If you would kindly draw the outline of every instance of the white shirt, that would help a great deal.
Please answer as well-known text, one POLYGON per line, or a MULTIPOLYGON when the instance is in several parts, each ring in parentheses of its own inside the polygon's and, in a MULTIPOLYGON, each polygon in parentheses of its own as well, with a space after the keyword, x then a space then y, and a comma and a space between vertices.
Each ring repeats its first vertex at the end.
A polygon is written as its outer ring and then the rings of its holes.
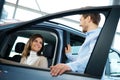
POLYGON ((30 51, 30 55, 27 57, 26 64, 30 65, 34 64, 37 60, 37 59, 41 57, 37 56, 37 52, 33 51, 30 51))
POLYGON ((93 50, 95 44, 100 32, 101 28, 97 28, 97 29, 90 31, 86 33, 86 38, 84 42, 80 48, 80 50, 79 50, 77 59, 71 58, 67 53, 68 60, 69 58, 73 59, 73 62, 67 63, 67 64, 71 69, 71 70, 75 72, 76 71, 82 73, 84 73, 86 66, 89 60, 91 54, 93 50))

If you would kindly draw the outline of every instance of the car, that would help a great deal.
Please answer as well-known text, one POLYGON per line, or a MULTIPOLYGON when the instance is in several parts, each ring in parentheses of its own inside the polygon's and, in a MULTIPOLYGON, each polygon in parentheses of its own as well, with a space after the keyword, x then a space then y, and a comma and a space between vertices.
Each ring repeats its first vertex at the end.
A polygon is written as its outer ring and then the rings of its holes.
MULTIPOLYGON (((28 21, 18 23, 14 23, 0 26, 0 80, 52 80, 101 80, 99 79, 108 80, 115 80, 120 79, 120 68, 119 70, 120 62, 120 54, 118 45, 116 49, 115 43, 119 44, 119 40, 115 40, 118 39, 120 33, 116 30, 120 27, 119 25, 120 11, 120 5, 115 5, 113 6, 108 6, 92 7, 76 9, 65 11, 60 12, 44 16, 28 21), (86 36, 82 31, 77 29, 72 25, 72 21, 71 20, 70 25, 67 23, 62 21, 65 20, 63 19, 70 21, 71 16, 76 16, 79 18, 80 13, 81 14, 85 14, 86 13, 100 13, 103 17, 101 21, 103 23, 99 25, 102 27, 102 28, 94 48, 90 57, 89 61, 85 70, 84 74, 81 74, 77 72, 66 72, 60 76, 54 77, 50 75, 50 66, 55 65, 61 63, 65 63, 67 62, 67 58, 66 58, 64 49, 68 43, 72 46, 72 56, 76 56, 80 46, 81 46, 84 41, 86 37, 86 36), (24 46, 31 35, 36 34, 40 34, 44 37, 45 41, 44 45, 45 45, 43 52, 42 52, 45 57, 47 57, 48 63, 48 67, 47 69, 31 66, 20 64, 21 53, 23 49, 24 46), (118 37, 116 39, 115 36, 117 33, 118 37)), ((75 23, 79 24, 79 21, 73 21, 75 23)))

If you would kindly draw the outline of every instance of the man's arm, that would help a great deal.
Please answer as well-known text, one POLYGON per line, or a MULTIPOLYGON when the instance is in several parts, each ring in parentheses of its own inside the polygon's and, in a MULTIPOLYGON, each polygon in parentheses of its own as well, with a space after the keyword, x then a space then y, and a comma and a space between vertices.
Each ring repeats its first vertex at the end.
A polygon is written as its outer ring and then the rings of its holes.
POLYGON ((71 62, 72 60, 72 62, 76 60, 77 59, 75 55, 74 57, 71 52, 71 47, 69 43, 66 48, 65 46, 65 53, 68 59, 68 62, 71 62))
POLYGON ((57 76, 62 74, 67 71, 71 71, 70 67, 68 65, 64 64, 60 63, 62 64, 58 64, 54 66, 51 66, 50 69, 51 70, 50 73, 52 76, 57 76))

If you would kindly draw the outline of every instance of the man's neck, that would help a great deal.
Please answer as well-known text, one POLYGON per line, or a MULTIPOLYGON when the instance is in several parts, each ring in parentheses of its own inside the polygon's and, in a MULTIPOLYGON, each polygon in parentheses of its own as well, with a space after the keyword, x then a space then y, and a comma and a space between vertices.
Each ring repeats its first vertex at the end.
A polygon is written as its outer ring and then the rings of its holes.
POLYGON ((94 24, 90 24, 92 25, 89 25, 87 32, 92 31, 90 30, 94 30, 98 28, 98 25, 94 24))

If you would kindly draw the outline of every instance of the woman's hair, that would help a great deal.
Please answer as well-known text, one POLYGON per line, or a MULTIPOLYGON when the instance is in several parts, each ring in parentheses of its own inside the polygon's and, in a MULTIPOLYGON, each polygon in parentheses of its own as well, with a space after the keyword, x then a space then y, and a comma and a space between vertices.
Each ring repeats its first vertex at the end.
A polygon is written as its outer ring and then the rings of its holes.
POLYGON ((35 34, 31 36, 24 48, 23 53, 22 51, 22 56, 26 57, 29 56, 31 48, 31 45, 34 40, 39 37, 40 38, 41 38, 43 42, 42 43, 42 49, 41 47, 40 51, 37 52, 37 55, 40 56, 42 51, 43 51, 44 43, 44 39, 42 35, 38 34, 35 34))

